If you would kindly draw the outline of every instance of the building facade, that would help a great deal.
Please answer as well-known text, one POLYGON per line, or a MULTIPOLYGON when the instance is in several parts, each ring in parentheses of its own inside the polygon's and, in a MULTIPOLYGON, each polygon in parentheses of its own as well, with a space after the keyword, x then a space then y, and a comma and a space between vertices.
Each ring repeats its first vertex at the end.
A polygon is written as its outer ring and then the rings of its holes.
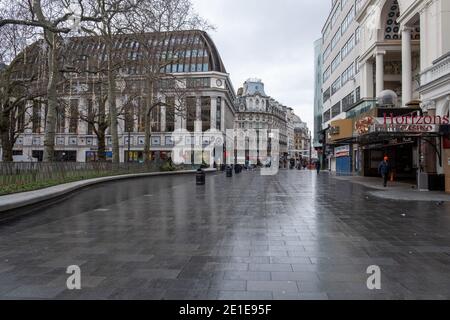
MULTIPOLYGON (((286 158, 288 154, 288 134, 287 121, 288 108, 284 106, 274 99, 269 96, 265 93, 264 83, 259 79, 249 79, 244 83, 243 87, 238 89, 235 105, 237 112, 235 122, 235 129, 246 131, 251 130, 267 130, 268 135, 273 130, 278 130, 279 134, 279 143, 278 147, 280 159, 286 158)), ((246 148, 245 161, 249 161, 253 164, 260 163, 264 164, 267 159, 258 159, 260 154, 264 154, 271 155, 272 149, 269 142, 267 150, 260 150, 258 145, 257 158, 251 158, 248 142, 246 148)), ((241 161, 244 159, 238 159, 241 161)))
MULTIPOLYGON (((355 20, 356 15, 360 12, 363 0, 333 0, 331 10, 322 30, 322 110, 322 129, 326 129, 331 125, 331 121, 345 118, 345 114, 348 109, 354 102, 359 100, 361 96, 361 75, 359 71, 359 51, 361 35, 361 30, 358 24, 355 20)), ((333 171, 340 170, 337 166, 337 161, 344 162, 347 167, 351 161, 350 157, 337 160, 332 149, 324 150, 327 156, 327 166, 333 171)))
POLYGON ((311 140, 312 139, 310 130, 308 129, 307 124, 297 117, 298 118, 294 125, 294 149, 293 153, 296 159, 300 162, 304 163, 308 163, 315 158, 315 154, 311 140))
MULTIPOLYGON (((331 118, 328 124, 324 121, 324 127, 327 131, 326 141, 334 150, 333 155, 336 159, 345 157, 351 161, 339 161, 343 167, 336 166, 336 171, 359 173, 366 176, 376 176, 378 164, 385 155, 389 157, 393 168, 391 179, 414 181, 421 190, 446 190, 450 193, 450 174, 448 125, 449 121, 450 70, 449 66, 450 38, 449 30, 450 2, 437 0, 369 0, 349 1, 333 1, 333 10, 328 22, 333 21, 334 13, 345 7, 354 6, 355 12, 352 29, 357 30, 357 46, 353 50, 357 59, 354 84, 342 86, 344 74, 341 75, 341 89, 349 86, 348 90, 354 90, 354 103, 343 109, 341 114, 331 118)), ((325 88, 329 85, 324 78, 325 88)))
POLYGON ((295 139, 295 134, 294 130, 296 121, 301 120, 295 114, 293 109, 289 107, 287 108, 286 117, 286 127, 288 158, 296 157, 295 156, 295 151, 294 153, 295 147, 295 143, 294 137, 295 139))
MULTIPOLYGON (((116 87, 116 101, 118 113, 118 131, 120 151, 120 162, 144 162, 145 125, 150 126, 151 135, 150 142, 151 157, 165 159, 173 156, 174 139, 172 133, 180 129, 190 133, 182 143, 187 149, 194 144, 194 133, 200 133, 203 145, 209 143, 208 131, 215 130, 223 134, 234 127, 236 95, 227 72, 216 47, 207 33, 198 31, 185 31, 168 33, 151 33, 143 35, 124 35, 115 37, 113 47, 118 65, 116 87), (159 104, 149 111, 149 104, 159 104), (152 112, 146 119, 146 111, 152 112)), ((66 82, 58 88, 58 98, 61 104, 58 108, 55 143, 55 160, 86 162, 97 161, 99 140, 97 135, 98 125, 93 120, 99 113, 99 109, 103 107, 104 115, 108 117, 108 104, 105 83, 105 75, 99 71, 105 63, 105 46, 98 38, 90 37, 69 38, 64 45, 62 55, 71 57, 75 68, 86 72, 65 73, 66 82), (98 71, 86 70, 90 68, 98 71)), ((25 113, 23 121, 25 125, 14 146, 14 154, 42 160, 45 125, 47 112, 45 101, 26 106, 29 111, 25 113)), ((29 48, 27 65, 23 69, 45 66, 45 48, 38 44, 29 48)), ((112 139, 107 128, 105 139, 107 160, 112 158, 112 139)), ((183 156, 187 164, 194 159, 194 152, 187 151, 183 156)), ((38 69, 37 74, 45 79, 45 73, 38 69)), ((222 155, 215 155, 223 159, 222 155)))
POLYGON ((323 98, 322 93, 323 71, 323 55, 322 48, 323 42, 322 37, 314 42, 314 135, 313 146, 315 151, 320 155, 319 160, 321 161, 322 165, 327 162, 325 161, 323 143, 324 143, 323 118, 323 98))

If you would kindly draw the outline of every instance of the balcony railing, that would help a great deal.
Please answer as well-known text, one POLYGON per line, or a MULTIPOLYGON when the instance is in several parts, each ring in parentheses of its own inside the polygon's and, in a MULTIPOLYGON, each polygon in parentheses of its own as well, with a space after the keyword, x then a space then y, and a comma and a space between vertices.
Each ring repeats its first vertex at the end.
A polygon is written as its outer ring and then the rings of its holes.
POLYGON ((450 76, 450 52, 445 55, 437 60, 433 62, 433 66, 427 69, 423 72, 422 71, 420 79, 421 85, 422 86, 424 86, 442 77, 447 75, 450 76))

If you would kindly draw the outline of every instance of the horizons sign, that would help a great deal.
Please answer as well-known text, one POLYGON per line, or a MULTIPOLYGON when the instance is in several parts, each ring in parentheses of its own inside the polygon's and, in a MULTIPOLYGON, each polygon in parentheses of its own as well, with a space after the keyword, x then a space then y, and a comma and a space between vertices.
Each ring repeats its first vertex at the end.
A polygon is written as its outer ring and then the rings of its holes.
POLYGON ((426 132, 437 132, 440 125, 449 124, 450 120, 448 116, 440 117, 442 116, 429 116, 407 115, 397 116, 384 114, 384 118, 372 118, 372 122, 370 128, 370 132, 413 132, 417 133, 426 132))

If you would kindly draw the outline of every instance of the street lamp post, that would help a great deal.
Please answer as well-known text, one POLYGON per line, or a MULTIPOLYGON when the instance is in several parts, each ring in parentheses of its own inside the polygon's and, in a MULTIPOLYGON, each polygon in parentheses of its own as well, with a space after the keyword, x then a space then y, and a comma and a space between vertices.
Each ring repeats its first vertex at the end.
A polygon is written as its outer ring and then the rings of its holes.
POLYGON ((309 163, 311 166, 312 162, 312 142, 311 144, 312 138, 311 134, 310 132, 309 139, 309 163))

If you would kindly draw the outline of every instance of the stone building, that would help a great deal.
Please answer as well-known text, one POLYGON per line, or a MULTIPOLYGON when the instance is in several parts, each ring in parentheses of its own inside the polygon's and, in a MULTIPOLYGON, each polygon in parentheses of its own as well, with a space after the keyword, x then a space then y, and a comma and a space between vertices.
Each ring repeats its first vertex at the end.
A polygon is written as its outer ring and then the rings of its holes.
MULTIPOLYGON (((215 129, 224 134, 227 129, 234 127, 236 94, 216 46, 207 33, 198 31, 181 31, 177 32, 121 35, 114 38, 113 50, 115 58, 117 76, 116 101, 119 115, 118 124, 120 152, 120 161, 144 162, 144 152, 146 118, 145 114, 146 104, 151 99, 152 103, 156 100, 162 104, 152 110, 150 118, 151 134, 151 157, 167 158, 172 156, 174 142, 172 134, 173 130, 184 130, 203 133, 202 144, 208 144, 210 139, 207 132, 215 129), (156 75, 149 89, 149 80, 156 75)), ((55 160, 85 162, 98 160, 98 142, 95 124, 87 122, 95 115, 102 103, 108 105, 106 98, 106 75, 100 71, 105 64, 106 58, 105 45, 98 37, 77 37, 66 39, 60 53, 62 66, 78 71, 64 73, 65 82, 57 88, 60 104, 58 108, 55 143, 55 160)), ((42 161, 45 124, 47 112, 44 99, 42 103, 26 104, 27 111, 22 122, 26 123, 14 146, 14 154, 28 156, 42 161)), ((47 77, 45 70, 46 48, 42 41, 31 46, 25 50, 26 59, 23 67, 18 71, 19 77, 28 78, 33 72, 41 82, 47 77)), ((108 129, 105 136, 106 158, 112 159, 111 137, 108 129)), ((194 143, 194 138, 187 137, 184 142, 187 146, 194 143)), ((193 154, 184 154, 186 160, 192 159, 193 154)))
POLYGON ((327 130, 325 147, 331 150, 332 169, 345 173, 356 173, 366 176, 377 176, 378 163, 387 155, 393 168, 391 179, 415 182, 420 190, 450 190, 450 156, 449 127, 450 75, 450 37, 449 31, 450 11, 450 2, 445 0, 334 0, 332 4, 332 10, 323 30, 324 48, 324 110, 323 129, 327 130), (334 113, 332 106, 330 118, 326 110, 339 100, 341 105, 340 114, 334 113), (339 68, 353 63, 355 70, 348 73, 346 69, 341 73, 339 68), (328 41, 331 48, 340 48, 336 55, 329 58, 328 41), (342 96, 351 91, 354 93, 352 100, 342 96), (353 47, 346 45, 353 37, 355 42, 353 47), (331 79, 327 71, 330 64, 331 79), (331 82, 330 93, 327 91, 331 82))
MULTIPOLYGON (((260 129, 267 130, 268 133, 274 129, 279 131, 279 153, 280 159, 287 157, 288 150, 287 121, 287 108, 277 101, 269 96, 265 92, 264 83, 259 79, 249 79, 244 83, 243 87, 238 89, 237 98, 235 104, 237 112, 235 122, 235 129, 248 130, 256 130, 260 129)), ((258 162, 258 159, 249 159, 250 154, 248 149, 244 160, 250 161, 255 164, 258 162)), ((269 145, 267 151, 269 155, 271 150, 269 145)), ((261 151, 257 149, 257 155, 261 151)), ((264 160, 259 159, 261 163, 264 160)))

